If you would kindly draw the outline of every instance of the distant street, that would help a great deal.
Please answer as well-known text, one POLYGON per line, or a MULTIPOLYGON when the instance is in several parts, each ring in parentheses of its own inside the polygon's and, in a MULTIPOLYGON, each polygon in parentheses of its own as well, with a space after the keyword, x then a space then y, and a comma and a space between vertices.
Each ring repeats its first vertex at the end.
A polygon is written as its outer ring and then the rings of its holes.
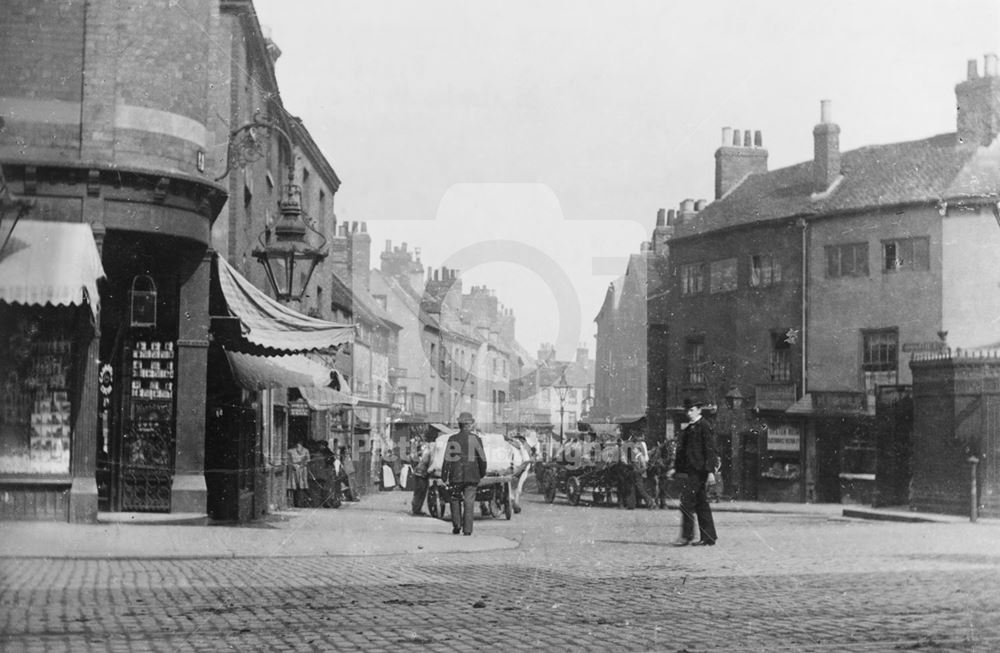
MULTIPOLYGON (((529 494, 524 511, 510 520, 477 519, 474 538, 452 537, 446 523, 402 514, 409 494, 397 492, 365 497, 367 515, 383 524, 377 531, 343 532, 349 512, 361 505, 294 516, 287 526, 287 535, 361 539, 403 536, 438 546, 414 545, 413 552, 363 556, 281 555, 244 557, 156 558, 154 541, 146 558, 108 560, 8 558, 0 560, 0 648, 4 651, 195 651, 421 650, 444 651, 525 650, 785 651, 1000 650, 1000 528, 995 524, 910 524, 842 519, 833 506, 788 515, 717 511, 720 541, 715 548, 673 548, 668 543, 677 535, 678 512, 570 506, 561 497, 552 506, 529 494), (470 552, 472 544, 500 537, 520 543, 514 548, 470 552)), ((129 526, 173 537, 181 526, 129 526)), ((248 541, 268 531, 257 527, 239 530, 248 541)), ((200 535, 209 529, 185 527, 200 535)))

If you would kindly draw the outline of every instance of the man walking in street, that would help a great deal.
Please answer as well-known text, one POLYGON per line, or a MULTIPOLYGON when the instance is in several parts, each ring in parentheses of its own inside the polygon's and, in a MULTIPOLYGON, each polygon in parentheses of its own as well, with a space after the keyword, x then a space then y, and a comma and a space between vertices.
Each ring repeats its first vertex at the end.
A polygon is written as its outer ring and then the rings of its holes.
POLYGON ((458 417, 459 432, 451 436, 448 441, 442 469, 442 479, 448 488, 453 529, 452 533, 457 535, 460 531, 467 536, 472 535, 475 506, 476 490, 480 480, 486 473, 487 464, 482 441, 471 429, 475 421, 471 413, 463 412, 458 417))
POLYGON ((685 400, 685 406, 689 422, 681 432, 677 446, 674 473, 681 485, 680 508, 682 515, 681 536, 672 543, 676 546, 685 546, 689 544, 710 546, 716 544, 717 536, 707 494, 707 485, 714 480, 714 474, 720 463, 716 450, 714 434, 711 427, 702 416, 702 404, 685 400), (700 534, 699 540, 693 543, 695 515, 697 517, 700 534))

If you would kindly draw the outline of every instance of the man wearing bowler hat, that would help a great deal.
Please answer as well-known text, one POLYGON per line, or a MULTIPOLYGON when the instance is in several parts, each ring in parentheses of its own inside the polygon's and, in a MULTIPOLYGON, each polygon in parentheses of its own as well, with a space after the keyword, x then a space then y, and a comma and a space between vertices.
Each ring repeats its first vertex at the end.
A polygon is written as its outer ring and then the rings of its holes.
POLYGON ((690 544, 711 546, 715 544, 717 537, 712 514, 707 495, 707 487, 720 463, 716 448, 714 434, 711 427, 702 416, 702 403, 685 399, 684 404, 689 422, 680 434, 677 445, 674 472, 681 485, 680 508, 682 515, 681 536, 672 543, 676 546, 685 546, 690 544), (695 515, 698 522, 700 536, 697 541, 693 541, 695 515))
POLYGON ((453 529, 452 533, 457 535, 460 531, 467 536, 472 535, 477 484, 486 473, 487 464, 482 441, 471 429, 475 421, 470 412, 462 412, 458 418, 459 432, 451 436, 448 441, 442 468, 442 479, 448 488, 453 529))

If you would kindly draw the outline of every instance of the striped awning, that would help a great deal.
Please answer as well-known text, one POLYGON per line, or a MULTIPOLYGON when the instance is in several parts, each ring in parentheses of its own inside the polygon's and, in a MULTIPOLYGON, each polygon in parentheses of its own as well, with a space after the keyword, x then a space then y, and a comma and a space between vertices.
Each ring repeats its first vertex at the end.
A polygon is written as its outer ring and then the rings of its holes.
POLYGON ((348 405, 352 406, 357 404, 358 399, 349 393, 342 390, 336 390, 326 387, 298 387, 300 394, 312 410, 326 410, 337 407, 342 407, 348 405))
POLYGON ((272 299, 232 268, 222 256, 216 256, 219 283, 230 314, 239 320, 242 337, 251 344, 266 348, 290 353, 332 348, 354 340, 354 325, 334 323, 304 315, 272 299))
POLYGON ((21 220, 16 223, 0 255, 0 301, 17 304, 63 306, 88 304, 96 318, 99 307, 98 280, 106 277, 90 224, 51 221, 21 220))

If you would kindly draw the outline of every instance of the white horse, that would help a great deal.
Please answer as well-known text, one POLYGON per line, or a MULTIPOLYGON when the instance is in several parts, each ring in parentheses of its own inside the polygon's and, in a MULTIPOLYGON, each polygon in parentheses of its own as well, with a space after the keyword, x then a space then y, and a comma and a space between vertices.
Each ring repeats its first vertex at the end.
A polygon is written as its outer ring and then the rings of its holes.
MULTIPOLYGON (((539 448, 537 433, 529 430, 510 437, 495 433, 478 433, 482 441, 487 464, 487 475, 511 476, 511 501, 513 512, 517 513, 521 512, 520 497, 539 448)), ((431 478, 440 478, 447 446, 447 440, 453 432, 440 435, 433 444, 432 460, 428 471, 431 478)))

